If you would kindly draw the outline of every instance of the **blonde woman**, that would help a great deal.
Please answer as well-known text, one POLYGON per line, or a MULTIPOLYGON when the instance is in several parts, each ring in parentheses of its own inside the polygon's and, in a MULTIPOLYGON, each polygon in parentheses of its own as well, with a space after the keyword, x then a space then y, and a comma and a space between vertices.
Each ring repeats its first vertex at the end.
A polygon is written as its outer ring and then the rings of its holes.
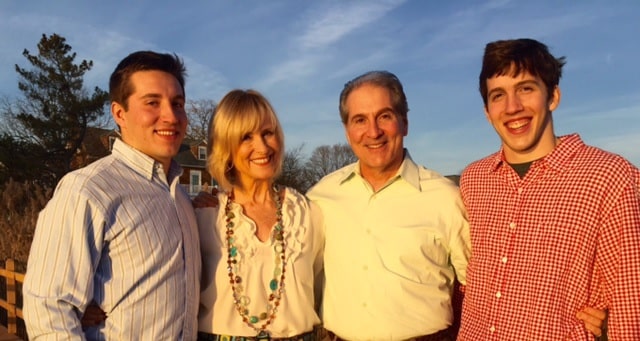
POLYGON ((203 267, 198 340, 231 340, 235 338, 266 339, 315 340, 314 327, 320 324, 316 308, 319 302, 320 287, 316 284, 321 280, 323 237, 318 209, 314 208, 303 195, 292 189, 276 185, 275 180, 280 173, 284 151, 284 138, 281 126, 269 101, 256 90, 233 90, 223 97, 216 109, 210 125, 208 170, 221 188, 217 207, 201 208, 196 210, 200 235, 203 267))

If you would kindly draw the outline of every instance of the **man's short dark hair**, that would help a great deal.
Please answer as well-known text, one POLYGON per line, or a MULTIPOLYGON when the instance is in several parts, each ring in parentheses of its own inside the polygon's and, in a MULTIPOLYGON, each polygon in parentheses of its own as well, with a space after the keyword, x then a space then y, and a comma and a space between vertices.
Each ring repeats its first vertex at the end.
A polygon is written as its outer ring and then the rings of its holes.
POLYGON ((487 105, 488 90, 486 81, 491 77, 509 74, 514 77, 519 75, 523 72, 527 72, 536 77, 540 77, 547 88, 549 99, 553 96, 553 89, 557 86, 562 75, 562 68, 565 63, 565 57, 556 58, 549 51, 546 45, 536 40, 523 38, 524 39, 504 40, 500 40, 488 43, 485 48, 481 72, 479 78, 479 89, 485 105, 487 105))
POLYGON ((133 73, 140 71, 152 71, 154 70, 167 72, 175 77, 180 84, 184 95, 184 90, 186 69, 182 60, 176 54, 160 53, 149 51, 138 51, 130 54, 121 61, 111 75, 109 85, 109 89, 111 101, 119 103, 128 111, 128 98, 135 90, 130 82, 130 78, 133 73))

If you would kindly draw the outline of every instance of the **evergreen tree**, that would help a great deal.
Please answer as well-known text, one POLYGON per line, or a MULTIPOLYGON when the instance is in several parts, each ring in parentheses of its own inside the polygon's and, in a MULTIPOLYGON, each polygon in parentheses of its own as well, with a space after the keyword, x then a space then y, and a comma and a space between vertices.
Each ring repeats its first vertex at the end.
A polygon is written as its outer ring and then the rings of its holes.
MULTIPOLYGON (((78 64, 75 63, 76 53, 71 53, 71 46, 67 45, 65 38, 57 34, 49 36, 43 34, 38 46, 38 55, 32 55, 26 48, 22 54, 32 66, 29 70, 16 65, 15 69, 19 76, 18 87, 25 99, 17 102, 5 115, 11 116, 21 126, 15 131, 23 131, 22 136, 15 136, 16 141, 26 141, 33 158, 38 164, 39 171, 37 180, 48 186, 53 186, 65 174, 70 170, 71 161, 82 142, 88 125, 92 125, 104 116, 109 94, 96 86, 90 95, 83 85, 83 75, 93 67, 93 62, 84 60, 78 64), (32 150, 31 146, 40 150, 32 150)), ((8 169, 9 174, 26 173, 24 169, 8 169)), ((0 161, 6 167, 8 162, 0 161)))

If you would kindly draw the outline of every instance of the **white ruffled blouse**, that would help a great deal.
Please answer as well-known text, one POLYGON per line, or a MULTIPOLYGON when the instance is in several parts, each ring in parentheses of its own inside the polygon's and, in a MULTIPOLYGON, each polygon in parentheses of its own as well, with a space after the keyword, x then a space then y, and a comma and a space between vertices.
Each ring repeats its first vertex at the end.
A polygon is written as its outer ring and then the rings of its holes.
MULTIPOLYGON (((285 188, 282 209, 282 219, 286 249, 285 254, 286 263, 283 295, 277 308, 276 317, 266 329, 272 337, 289 337, 310 331, 321 322, 315 308, 319 304, 322 276, 322 253, 324 242, 320 210, 294 189, 285 188)), ((225 206, 229 197, 224 193, 218 193, 219 206, 215 208, 196 209, 200 236, 202 263, 202 273, 199 318, 199 331, 223 335, 244 336, 256 336, 256 331, 243 322, 234 302, 227 264, 227 251, 225 206)), ((231 211, 234 215, 234 245, 237 249, 237 267, 233 274, 242 277, 242 286, 250 316, 271 312, 266 309, 271 291, 269 284, 274 277, 275 257, 280 255, 276 250, 276 244, 273 231, 269 240, 262 242, 256 236, 256 225, 252 220, 243 214, 242 206, 232 202, 231 211)), ((254 325, 260 326, 265 322, 262 320, 254 325)))

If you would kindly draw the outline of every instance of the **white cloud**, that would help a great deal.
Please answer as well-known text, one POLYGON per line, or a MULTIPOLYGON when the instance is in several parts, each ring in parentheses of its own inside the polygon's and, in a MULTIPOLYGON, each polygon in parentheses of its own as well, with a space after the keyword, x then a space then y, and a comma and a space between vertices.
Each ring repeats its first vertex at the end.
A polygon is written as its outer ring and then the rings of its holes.
POLYGON ((307 14, 304 21, 307 23, 302 35, 296 39, 301 50, 317 49, 326 47, 339 40, 353 31, 379 19, 387 13, 405 2, 405 0, 391 0, 389 1, 378 1, 354 2, 348 1, 335 3, 336 7, 326 9, 322 12, 313 11, 307 14))
POLYGON ((299 1, 197 2, 187 5, 163 0, 151 6, 132 2, 123 13, 120 6, 109 2, 71 5, 72 0, 62 0, 67 6, 44 7, 45 1, 0 1, 0 28, 5 34, 0 41, 0 94, 10 91, 17 92, 14 64, 27 65, 20 52, 27 47, 32 53, 42 33, 61 33, 81 59, 94 60, 94 67, 87 75, 85 84, 106 87, 109 75, 119 60, 132 51, 146 49, 178 53, 186 62, 189 75, 187 82, 188 98, 217 100, 232 87, 253 87, 265 93, 279 113, 287 132, 287 145, 305 142, 310 150, 317 145, 345 141, 337 112, 338 94, 347 80, 369 69, 387 69, 400 76, 409 97, 411 127, 407 143, 415 160, 444 173, 458 172, 467 163, 496 150, 499 142, 490 126, 483 121, 477 87, 477 79, 483 47, 491 40, 530 36, 544 41, 553 51, 568 57, 570 62, 565 69, 563 106, 554 115, 558 131, 578 131, 589 143, 633 157, 640 125, 640 104, 638 79, 637 46, 627 42, 634 41, 640 7, 633 2, 622 2, 614 6, 604 2, 527 2, 506 0, 447 2, 416 1, 333 0, 317 2, 299 1), (603 26, 613 30, 615 35, 603 33, 603 26))
MULTIPOLYGON (((296 30, 302 32, 299 36, 295 31, 289 41, 283 43, 290 46, 288 58, 279 63, 269 66, 267 74, 259 84, 264 87, 269 87, 279 82, 288 81, 294 83, 298 80, 320 73, 324 68, 324 64, 330 62, 334 53, 330 48, 343 39, 347 38, 350 33, 378 20, 386 14, 401 5, 406 0, 386 0, 388 1, 334 2, 328 7, 313 7, 297 19, 296 30)), ((364 56, 362 59, 375 57, 375 54, 364 56)))

